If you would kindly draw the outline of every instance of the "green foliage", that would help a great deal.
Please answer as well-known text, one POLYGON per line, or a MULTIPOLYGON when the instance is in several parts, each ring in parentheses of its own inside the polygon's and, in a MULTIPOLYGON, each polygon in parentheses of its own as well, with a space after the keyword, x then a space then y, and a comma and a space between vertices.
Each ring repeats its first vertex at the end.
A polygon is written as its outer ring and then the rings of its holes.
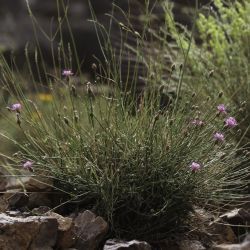
MULTIPOLYGON (((250 5, 249 1, 228 1, 214 0, 215 8, 204 8, 198 16, 196 23, 202 43, 198 45, 193 41, 189 52, 187 72, 185 79, 186 84, 195 91, 198 89, 206 95, 213 97, 217 95, 222 90, 225 101, 234 105, 241 111, 238 115, 238 119, 242 120, 241 127, 246 132, 249 128, 250 105, 248 101, 250 94, 250 80, 249 76, 250 54, 249 44, 250 38, 250 28, 249 24, 250 20, 249 14, 250 10, 250 5), (243 109, 242 102, 247 101, 243 109)), ((173 36, 179 45, 188 43, 186 41, 192 39, 192 35, 186 31, 181 32, 176 29, 173 36)), ((249 131, 247 132, 243 143, 249 143, 250 137, 249 131)))
MULTIPOLYGON (((13 140, 19 151, 12 157, 6 156, 14 174, 23 174, 23 161, 33 161, 34 177, 45 176, 52 179, 56 189, 65 193, 69 202, 73 202, 83 208, 89 208, 105 218, 110 224, 112 233, 123 238, 158 239, 166 237, 170 231, 175 231, 184 223, 194 206, 202 206, 219 209, 221 205, 235 205, 246 197, 249 169, 247 154, 238 154, 238 150, 232 139, 238 129, 225 126, 224 121, 228 115, 217 113, 217 106, 222 100, 217 96, 211 100, 204 97, 199 93, 191 95, 189 90, 180 92, 184 75, 184 68, 172 72, 179 83, 174 86, 177 92, 177 99, 170 101, 164 109, 158 110, 161 97, 159 91, 148 88, 140 98, 139 103, 132 89, 120 88, 121 74, 120 56, 123 48, 116 54, 111 47, 105 47, 110 51, 111 57, 102 68, 102 74, 96 76, 94 84, 78 85, 75 76, 63 78, 57 70, 48 82, 47 93, 53 97, 46 107, 36 98, 27 97, 17 82, 12 71, 3 60, 2 64, 3 82, 12 95, 23 107, 17 121, 20 126, 15 125, 25 140, 21 141, 13 140), (109 87, 109 95, 102 91, 100 97, 94 94, 93 88, 105 85, 109 87), (214 135, 217 131, 225 134, 225 141, 215 141, 214 135), (197 171, 192 171, 191 164, 197 162, 201 168, 197 171)), ((166 92, 173 82, 164 77, 164 59, 169 50, 166 40, 159 37, 161 33, 165 39, 170 34, 162 29, 159 33, 147 30, 143 35, 137 37, 137 48, 129 48, 125 52, 135 49, 136 56, 133 81, 136 82, 139 62, 145 62, 148 72, 144 79, 148 83, 158 82, 166 84, 166 92), (156 38, 161 42, 146 55, 140 45, 147 47, 150 36, 157 45, 156 38)), ((64 65, 70 66, 73 59, 66 56, 60 61, 65 61, 64 65)), ((123 26, 124 31, 135 35, 134 31, 123 26)), ((189 51, 190 45, 186 43, 182 50, 189 51)), ((232 108, 230 116, 237 114, 232 108)), ((185 56, 184 67, 188 61, 185 56)), ((48 75, 44 66, 44 75, 48 75)), ((64 66, 58 64, 59 70, 64 66)), ((14 112, 12 119, 16 119, 14 112)))
POLYGON ((221 0, 217 0, 214 2, 218 12, 213 11, 207 16, 200 14, 197 23, 198 28, 200 32, 202 40, 204 41, 203 46, 206 50, 210 50, 210 52, 206 54, 209 55, 209 59, 215 58, 216 62, 217 63, 222 65, 230 60, 230 57, 234 57, 245 54, 245 56, 249 57, 249 48, 246 41, 249 41, 250 33, 249 21, 250 21, 249 13, 250 9, 250 4, 246 1, 242 1, 245 3, 236 2, 228 3, 227 2, 228 6, 224 6, 221 0), (237 56, 235 52, 239 52, 237 56))

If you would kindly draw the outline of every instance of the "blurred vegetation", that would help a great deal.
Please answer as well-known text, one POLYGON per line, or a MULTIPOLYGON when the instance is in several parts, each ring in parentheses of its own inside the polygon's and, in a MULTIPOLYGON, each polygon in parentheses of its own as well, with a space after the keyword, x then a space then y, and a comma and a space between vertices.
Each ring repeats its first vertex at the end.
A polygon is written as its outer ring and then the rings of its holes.
POLYGON ((250 18, 249 14, 250 10, 250 5, 249 1, 227 1, 215 0, 213 5, 205 7, 197 11, 197 18, 196 23, 201 41, 200 45, 194 42, 194 38, 192 34, 179 25, 175 25, 171 20, 167 19, 171 29, 171 34, 181 49, 186 51, 190 45, 186 69, 185 82, 187 86, 195 91, 199 91, 201 98, 208 95, 213 99, 218 93, 223 92, 224 102, 235 106, 239 109, 238 119, 242 121, 240 127, 245 134, 243 143, 249 143, 250 139, 249 121, 250 109, 249 97, 250 95, 250 80, 249 76, 250 68, 250 50, 249 46, 250 36, 250 18), (190 39, 192 40, 191 46, 190 39))

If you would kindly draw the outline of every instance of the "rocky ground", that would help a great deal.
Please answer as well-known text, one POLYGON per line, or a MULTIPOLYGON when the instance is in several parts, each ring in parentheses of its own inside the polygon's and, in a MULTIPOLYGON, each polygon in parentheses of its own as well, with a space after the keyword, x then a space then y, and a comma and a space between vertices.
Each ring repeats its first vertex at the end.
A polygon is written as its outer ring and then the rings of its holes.
POLYGON ((50 250, 54 249, 69 250, 77 249, 92 250, 98 249, 111 250, 121 250, 125 249, 136 250, 203 250, 207 249, 216 250, 246 250, 250 249, 250 235, 248 235, 246 225, 250 225, 250 215, 249 206, 238 208, 220 216, 210 213, 201 208, 196 208, 194 212, 191 216, 190 230, 174 235, 170 235, 168 239, 155 242, 145 242, 136 240, 126 241, 119 239, 108 238, 109 227, 108 223, 101 217, 96 215, 92 212, 83 208, 73 210, 69 213, 65 212, 65 206, 60 202, 61 196, 53 190, 53 183, 45 179, 30 177, 22 178, 23 185, 13 177, 6 178, 2 174, 1 185, 2 194, 0 198, 0 250, 50 250), (56 205, 59 205, 57 210, 56 205))

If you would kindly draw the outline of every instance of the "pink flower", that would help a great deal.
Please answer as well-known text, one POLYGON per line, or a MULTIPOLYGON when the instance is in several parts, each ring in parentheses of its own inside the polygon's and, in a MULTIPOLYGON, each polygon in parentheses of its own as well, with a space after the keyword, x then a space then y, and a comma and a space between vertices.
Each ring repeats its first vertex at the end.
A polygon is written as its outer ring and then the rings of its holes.
POLYGON ((22 165, 25 170, 28 170, 33 172, 34 170, 33 171, 33 166, 34 162, 27 160, 29 161, 27 161, 22 165))
POLYGON ((193 162, 192 162, 190 166, 189 166, 193 172, 199 171, 201 169, 201 165, 199 163, 193 162))
POLYGON ((219 132, 216 132, 213 136, 214 140, 219 142, 223 142, 225 140, 224 136, 225 135, 219 132))
POLYGON ((11 111, 14 111, 20 113, 22 107, 20 103, 15 103, 17 104, 13 104, 9 107, 7 108, 11 111))
POLYGON ((235 118, 234 117, 230 117, 226 119, 225 122, 225 126, 230 127, 228 128, 233 128, 238 125, 238 124, 235 118))
POLYGON ((63 69, 62 75, 66 77, 72 76, 73 74, 71 70, 69 70, 65 69, 64 71, 63 69))
POLYGON ((192 124, 195 126, 203 126, 204 124, 204 122, 203 121, 198 119, 195 119, 191 121, 191 125, 192 124))
POLYGON ((221 104, 217 106, 217 110, 220 112, 218 113, 227 114, 226 108, 224 104, 221 104))

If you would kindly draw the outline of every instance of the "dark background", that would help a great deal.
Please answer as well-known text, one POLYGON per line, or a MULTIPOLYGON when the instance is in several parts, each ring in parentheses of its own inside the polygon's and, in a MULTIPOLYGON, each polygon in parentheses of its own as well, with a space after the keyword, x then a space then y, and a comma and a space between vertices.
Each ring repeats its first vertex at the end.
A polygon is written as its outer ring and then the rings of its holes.
MULTIPOLYGON (((35 47, 36 43, 31 20, 28 13, 25 0, 0 0, 0 50, 4 51, 5 56, 9 62, 14 53, 17 65, 22 65, 24 58, 24 48, 28 42, 31 52, 35 47)), ((64 2, 69 5, 68 15, 72 31, 74 35, 78 55, 80 59, 84 61, 83 68, 88 71, 93 60, 93 55, 101 58, 101 54, 94 26, 87 20, 91 19, 91 14, 87 0, 73 0, 64 2)), ((55 30, 57 25, 57 13, 58 9, 56 0, 29 0, 30 7, 40 27, 48 34, 55 30)), ((178 0, 174 1, 174 12, 176 20, 190 28, 191 22, 192 11, 195 4, 195 0, 178 0)), ((112 0, 91 0, 91 3, 98 20, 106 26, 108 22, 105 13, 110 12, 112 0)), ((120 6, 122 9, 127 10, 129 5, 131 11, 134 15, 139 17, 139 11, 142 9, 144 0, 115 0, 116 4, 120 6)), ((37 38, 41 47, 45 59, 48 64, 51 64, 51 44, 38 27, 37 32, 37 38)), ((63 36, 66 42, 70 40, 70 35, 66 27, 63 32, 63 36)), ((161 13, 161 8, 156 6, 155 13, 160 19, 161 13)), ((56 47, 59 40, 55 39, 54 45, 56 47)), ((210 2, 207 0, 202 0, 202 4, 210 2)), ((137 25, 141 26, 138 20, 137 25)))

